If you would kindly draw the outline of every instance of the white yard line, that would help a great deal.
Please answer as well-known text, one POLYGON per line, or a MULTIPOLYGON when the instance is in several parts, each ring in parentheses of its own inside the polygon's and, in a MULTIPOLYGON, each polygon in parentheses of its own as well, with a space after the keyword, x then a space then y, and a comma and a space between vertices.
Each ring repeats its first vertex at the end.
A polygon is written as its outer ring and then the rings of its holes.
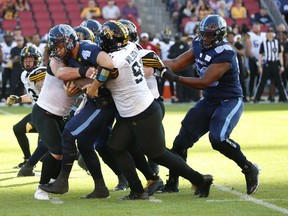
POLYGON ((5 111, 1 109, 0 108, 0 113, 7 115, 10 115, 14 116, 15 114, 5 111))
MULTIPOLYGON (((245 201, 249 201, 254 203, 276 211, 280 212, 284 214, 288 214, 288 209, 282 208, 265 201, 260 199, 254 198, 250 195, 247 195, 236 191, 224 186, 219 185, 215 185, 213 186, 219 190, 224 191, 230 193, 239 197, 243 200, 245 201)), ((213 202, 213 200, 209 200, 211 201, 206 201, 209 202, 213 202)), ((216 200, 215 201, 216 203, 216 200)))

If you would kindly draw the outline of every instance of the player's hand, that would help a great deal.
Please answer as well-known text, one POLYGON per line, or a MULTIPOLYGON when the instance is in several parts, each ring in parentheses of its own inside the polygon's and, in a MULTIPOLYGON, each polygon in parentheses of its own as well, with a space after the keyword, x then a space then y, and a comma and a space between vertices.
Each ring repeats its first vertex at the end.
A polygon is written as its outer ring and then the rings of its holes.
POLYGON ((93 98, 97 97, 98 95, 98 89, 97 85, 96 85, 93 83, 89 84, 88 84, 82 87, 82 91, 83 90, 85 91, 87 96, 93 98))
POLYGON ((22 99, 22 98, 16 95, 11 95, 7 98, 6 103, 8 105, 12 105, 17 103, 21 103, 22 99))
POLYGON ((176 82, 178 81, 179 77, 179 76, 174 73, 171 69, 171 68, 167 66, 165 67, 164 68, 161 73, 161 77, 166 79, 170 81, 171 82, 175 81, 176 82))
POLYGON ((75 83, 74 81, 68 81, 66 82, 65 83, 65 89, 67 96, 71 97, 72 96, 76 95, 77 94, 81 91, 75 83))

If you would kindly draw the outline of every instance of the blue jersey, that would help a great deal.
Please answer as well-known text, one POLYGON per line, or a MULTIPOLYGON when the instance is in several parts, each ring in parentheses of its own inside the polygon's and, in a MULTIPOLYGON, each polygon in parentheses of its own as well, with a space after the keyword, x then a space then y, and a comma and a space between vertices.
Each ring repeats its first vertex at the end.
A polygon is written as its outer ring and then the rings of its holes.
POLYGON ((209 49, 204 49, 201 45, 198 38, 193 41, 192 48, 195 54, 196 62, 196 68, 199 76, 202 77, 205 73, 209 65, 217 63, 225 62, 229 62, 230 66, 230 70, 223 75, 219 80, 213 83, 207 88, 203 90, 203 95, 207 100, 212 101, 219 101, 231 98, 236 98, 243 97, 242 89, 240 84, 239 77, 239 67, 236 53, 228 42, 224 42, 220 45, 216 47, 209 49))
POLYGON ((94 42, 84 40, 79 42, 79 48, 78 52, 77 57, 76 59, 69 58, 68 65, 71 67, 90 66, 98 67, 97 66, 97 57, 101 50, 99 46, 97 46, 94 42))

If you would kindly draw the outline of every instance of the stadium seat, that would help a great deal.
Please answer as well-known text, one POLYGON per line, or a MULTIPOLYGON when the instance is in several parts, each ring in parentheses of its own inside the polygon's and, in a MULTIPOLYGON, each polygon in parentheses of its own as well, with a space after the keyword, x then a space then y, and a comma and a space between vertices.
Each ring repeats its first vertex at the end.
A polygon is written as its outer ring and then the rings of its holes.
POLYGON ((51 16, 52 20, 57 19, 66 19, 67 18, 66 13, 65 13, 62 11, 53 11, 53 9, 51 12, 51 16))
POLYGON ((235 19, 235 21, 236 25, 241 26, 242 24, 246 24, 247 26, 251 26, 250 22, 250 18, 237 18, 239 19, 235 19))
POLYGON ((79 18, 70 19, 70 24, 73 28, 80 25, 84 20, 79 17, 79 18))
POLYGON ((67 14, 70 20, 77 19, 82 19, 80 17, 81 11, 67 11, 67 14))
POLYGON ((2 20, 2 27, 4 30, 8 30, 13 31, 15 26, 16 26, 18 25, 16 20, 4 20, 6 19, 2 20))
POLYGON ((31 37, 33 34, 38 33, 37 29, 34 27, 25 27, 27 28, 23 28, 22 31, 23 36, 27 37, 31 37))
POLYGON ((21 23, 21 20, 25 19, 29 19, 32 20, 33 18, 32 11, 18 11, 18 16, 20 20, 21 23))
POLYGON ((65 19, 55 19, 53 20, 53 24, 54 26, 60 24, 70 24, 70 22, 67 18, 65 19))
POLYGON ((50 19, 50 17, 49 12, 45 11, 47 12, 41 11, 35 11, 34 13, 34 17, 36 20, 37 22, 38 20, 39 19, 50 19))
POLYGON ((38 32, 41 37, 42 37, 49 32, 52 26, 50 27, 42 27, 38 28, 38 32))
POLYGON ((32 4, 31 5, 32 11, 35 12, 47 11, 48 9, 47 10, 47 5, 44 3, 34 3, 32 4))
POLYGON ((62 4, 48 4, 49 11, 51 12, 58 11, 62 11, 60 12, 65 13, 64 9, 62 4))
POLYGON ((234 20, 231 18, 225 18, 227 25, 228 26, 232 26, 234 24, 234 20))
POLYGON ((47 4, 61 4, 61 0, 46 0, 47 4))
POLYGON ((45 4, 45 0, 29 0, 31 6, 32 5, 36 3, 40 3, 45 4))
POLYGON ((69 3, 65 5, 66 11, 80 11, 81 13, 80 5, 81 4, 79 4, 75 2, 76 3, 69 3))
POLYGON ((45 28, 50 28, 54 25, 53 24, 51 19, 38 19, 37 21, 37 25, 38 29, 42 27, 45 28))
POLYGON ((32 20, 28 19, 22 19, 19 24, 20 24, 21 28, 23 29, 24 28, 35 27, 35 24, 33 18, 32 20))

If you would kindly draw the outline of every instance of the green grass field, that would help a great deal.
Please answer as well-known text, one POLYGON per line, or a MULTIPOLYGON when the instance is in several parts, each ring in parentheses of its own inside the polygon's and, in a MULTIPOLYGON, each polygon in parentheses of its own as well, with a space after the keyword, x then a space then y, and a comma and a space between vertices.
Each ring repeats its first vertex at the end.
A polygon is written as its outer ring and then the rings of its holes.
MULTIPOLYGON (((288 214, 288 140, 287 136, 288 104, 246 104, 242 118, 230 137, 240 143, 242 150, 249 160, 258 164, 261 169, 260 180, 260 186, 257 192, 251 196, 247 196, 244 176, 236 164, 211 148, 207 135, 201 138, 189 152, 188 163, 195 169, 204 174, 208 173, 214 175, 214 183, 208 198, 199 198, 193 196, 190 183, 184 179, 180 178, 180 192, 176 194, 156 194, 148 201, 124 201, 117 199, 130 191, 120 192, 112 192, 117 183, 117 178, 107 166, 103 163, 102 168, 107 185, 111 191, 109 199, 79 200, 80 196, 90 193, 93 189, 93 180, 75 163, 69 182, 70 189, 68 193, 63 195, 51 195, 50 201, 36 201, 33 196, 38 183, 42 163, 37 164, 36 171, 38 176, 32 177, 16 178, 18 170, 11 168, 22 161, 22 154, 11 127, 20 120, 26 113, 30 112, 32 108, 22 107, 0 107, 0 216, 10 216, 51 215, 55 216, 62 215, 108 215, 155 215, 159 216, 170 215, 211 215, 215 216, 222 215, 260 215, 283 215, 288 214)), ((167 105, 164 123, 167 146, 171 147, 173 140, 177 134, 180 127, 180 122, 191 105, 180 105, 167 105)), ((35 150, 37 134, 28 134, 31 141, 31 150, 35 150)), ((160 176, 165 181, 167 172, 166 168, 160 167, 160 176)), ((144 185, 146 183, 143 176, 139 174, 144 185)))

